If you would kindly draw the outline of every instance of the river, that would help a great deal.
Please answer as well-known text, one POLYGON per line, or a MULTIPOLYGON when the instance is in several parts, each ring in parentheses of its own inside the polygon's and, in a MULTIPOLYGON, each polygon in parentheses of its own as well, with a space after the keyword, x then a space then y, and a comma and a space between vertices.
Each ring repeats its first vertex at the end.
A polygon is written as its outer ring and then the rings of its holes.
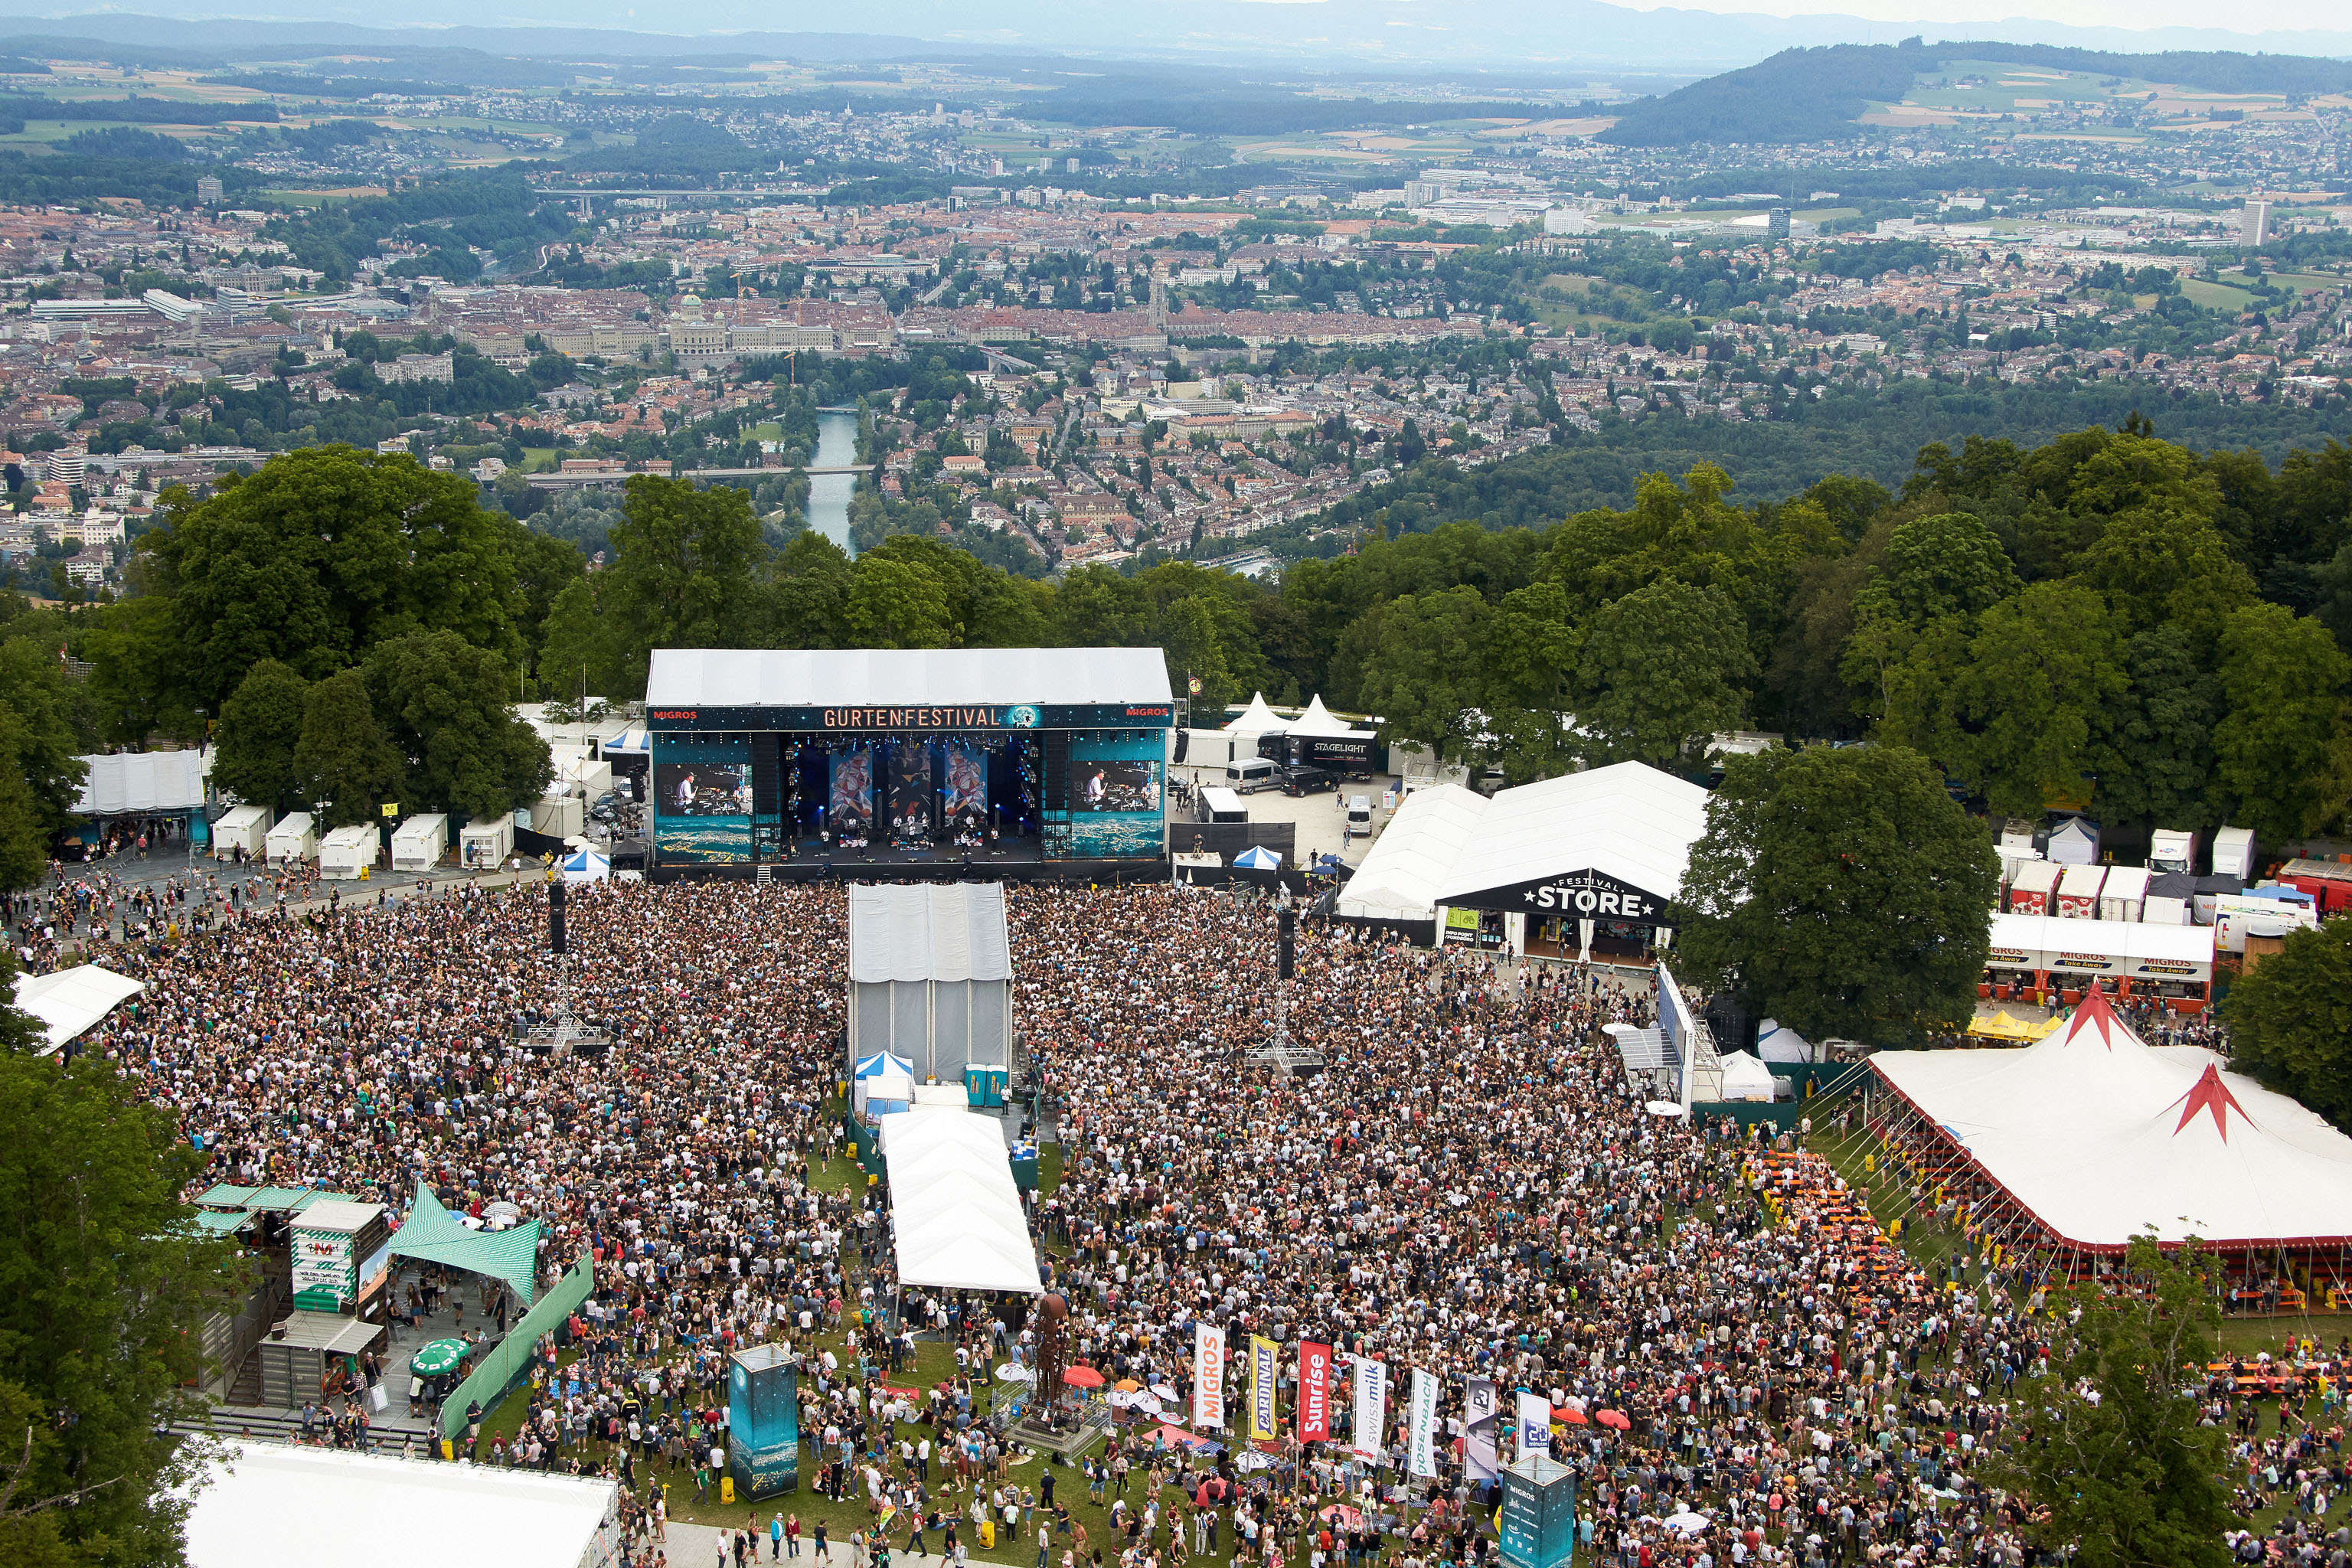
MULTIPOLYGON (((856 477, 850 474, 812 475, 807 510, 808 525, 854 556, 856 552, 850 538, 849 508, 856 477)), ((818 446, 811 467, 847 466, 856 461, 857 416, 852 412, 824 412, 818 414, 818 446)))

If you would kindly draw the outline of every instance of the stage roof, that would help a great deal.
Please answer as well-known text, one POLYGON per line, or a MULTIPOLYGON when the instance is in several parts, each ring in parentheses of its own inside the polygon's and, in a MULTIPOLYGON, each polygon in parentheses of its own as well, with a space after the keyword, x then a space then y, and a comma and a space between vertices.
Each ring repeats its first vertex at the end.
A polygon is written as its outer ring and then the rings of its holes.
POLYGON ((658 649, 653 652, 646 700, 648 709, 692 707, 814 708, 832 707, 1033 704, 1064 706, 1139 703, 1167 704, 1173 700, 1164 657, 1157 648, 1079 647, 927 650, 750 650, 658 649))
POLYGON ((1502 791, 1496 795, 1436 891, 1437 903, 1463 902, 1502 889, 1579 872, 1597 872, 1664 901, 1678 896, 1691 846, 1705 832, 1706 792, 1703 787, 1638 763, 1623 763, 1502 791))
POLYGON ((2167 1243, 2195 1237, 2214 1247, 2352 1243, 2352 1141, 2297 1102, 2225 1069, 2224 1060, 2198 1047, 2148 1047, 2095 989, 2059 1030, 2031 1047, 1945 1051, 1881 1051, 1869 1058, 1874 1072, 2063 1245, 2119 1250, 2136 1235, 2153 1233, 2167 1243))
POLYGON ((1007 981, 1012 978, 1004 890, 1002 884, 951 883, 911 885, 853 885, 850 890, 849 977, 852 983, 1007 981))

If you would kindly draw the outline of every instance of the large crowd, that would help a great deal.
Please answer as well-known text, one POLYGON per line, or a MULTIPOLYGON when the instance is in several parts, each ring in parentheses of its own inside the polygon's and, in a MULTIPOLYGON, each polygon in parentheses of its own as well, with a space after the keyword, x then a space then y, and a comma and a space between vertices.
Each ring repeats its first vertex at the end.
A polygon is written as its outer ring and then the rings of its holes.
MULTIPOLYGON (((1591 1549, 1619 1567, 2033 1563, 2021 1519, 1980 1478, 2020 1378, 2038 1375, 2048 1319, 2021 1312, 1999 1267, 1914 1268, 1826 1163, 1722 1123, 1690 1125, 1650 1112, 1601 1026, 1648 1020, 1654 1002, 1640 972, 1496 963, 1308 919, 1287 1024, 1324 1069, 1296 1078, 1252 1059, 1273 1029, 1275 914, 1262 900, 1168 887, 1011 889, 1019 1030, 1063 1158, 1059 1183, 1034 1206, 1052 1287, 1070 1301, 1074 1357, 1189 1405, 1194 1321, 1224 1326, 1228 1342, 1324 1341, 1339 1348, 1334 1442, 1248 1470, 1230 1449, 1211 1471, 1136 1440, 1115 1451, 1159 1480, 1090 1561, 1144 1568, 1201 1552, 1354 1568, 1480 1564, 1495 1551, 1473 1450, 1441 1441, 1433 1476, 1410 1475, 1397 1398, 1381 1432, 1349 1430, 1350 1355, 1437 1373, 1453 1436, 1470 1377, 1542 1394, 1560 1422, 1543 1440, 1576 1471, 1591 1549)), ((60 933, 71 897, 9 909, 21 956, 55 962, 66 941, 149 985, 79 1046, 114 1058, 211 1157, 206 1181, 321 1186, 404 1208, 419 1181, 471 1215, 503 1202, 546 1226, 545 1279, 588 1256, 597 1288, 577 1317, 576 1359, 533 1375, 523 1427, 486 1460, 608 1469, 631 1485, 633 1539, 658 1552, 658 1507, 636 1483, 645 1460, 705 1458, 722 1423, 724 1352, 781 1340, 800 1357, 809 1481, 920 1526, 954 1521, 946 1483, 966 1481, 975 1514, 1005 1455, 985 1428, 992 1363, 1037 1352, 1017 1310, 914 1294, 897 1320, 883 1190, 813 1180, 845 1141, 829 1106, 842 1075, 845 895, 836 887, 602 883, 572 900, 571 1005, 613 1035, 610 1053, 559 1060, 530 1055, 519 1034, 554 1005, 542 888, 446 887, 429 895, 330 910, 190 884, 185 904, 60 933), (918 1397, 888 1385, 924 1334, 953 1342, 958 1377, 918 1397)), ((2246 1484, 2301 1498, 2273 1545, 2304 1563, 2326 1558, 2327 1500, 2344 1487, 2340 1436, 2294 1424, 2238 1437, 2246 1484)))

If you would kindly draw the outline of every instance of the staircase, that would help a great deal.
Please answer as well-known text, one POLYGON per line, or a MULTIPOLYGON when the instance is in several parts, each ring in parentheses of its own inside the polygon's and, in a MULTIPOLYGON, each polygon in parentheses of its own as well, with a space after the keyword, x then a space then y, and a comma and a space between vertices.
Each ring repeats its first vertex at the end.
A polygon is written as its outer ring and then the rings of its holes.
POLYGON ((241 1363, 226 1393, 226 1403, 232 1405, 257 1406, 263 1403, 263 1376, 259 1353, 255 1350, 247 1353, 241 1363))
POLYGON ((1691 1060, 1691 1100, 1695 1102, 1719 1102, 1723 1097, 1723 1068, 1721 1058, 1709 1026, 1702 1019, 1694 1018, 1691 1060))
POLYGON ((761 862, 755 867, 754 880, 755 886, 763 888, 772 885, 772 866, 766 862, 761 862))

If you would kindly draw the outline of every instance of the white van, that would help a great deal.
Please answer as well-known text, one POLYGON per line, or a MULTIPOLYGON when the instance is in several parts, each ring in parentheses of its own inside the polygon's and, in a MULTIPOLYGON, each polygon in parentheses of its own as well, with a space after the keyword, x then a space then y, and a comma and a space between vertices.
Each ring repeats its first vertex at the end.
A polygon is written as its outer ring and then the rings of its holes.
POLYGON ((1228 763, 1225 773, 1226 786, 1240 794, 1254 793, 1278 784, 1278 767, 1273 760, 1263 758, 1249 758, 1228 763))
POLYGON ((1369 796, 1358 794, 1349 800, 1347 811, 1347 823, 1352 833, 1360 836, 1369 836, 1371 830, 1372 806, 1369 796))

